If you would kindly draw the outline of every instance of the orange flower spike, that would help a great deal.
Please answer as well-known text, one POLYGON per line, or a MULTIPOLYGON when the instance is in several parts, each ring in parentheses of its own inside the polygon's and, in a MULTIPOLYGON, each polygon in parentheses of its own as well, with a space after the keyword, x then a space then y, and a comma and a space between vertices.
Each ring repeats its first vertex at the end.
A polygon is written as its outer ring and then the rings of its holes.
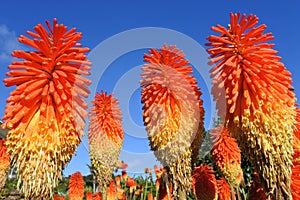
POLYGON ((5 86, 16 86, 8 98, 4 116, 5 123, 2 124, 3 129, 10 128, 7 137, 7 142, 8 150, 11 155, 11 159, 18 172, 19 183, 21 183, 21 192, 25 193, 25 198, 35 199, 36 198, 42 198, 49 199, 61 176, 63 168, 70 160, 80 142, 80 138, 84 133, 85 122, 84 119, 87 115, 87 110, 88 105, 82 98, 88 96, 89 91, 87 86, 92 82, 83 76, 89 75, 90 63, 85 55, 90 49, 84 48, 78 42, 83 35, 74 28, 68 31, 66 26, 57 23, 55 18, 52 26, 46 20, 48 31, 41 23, 34 28, 35 33, 29 31, 26 33, 34 39, 21 35, 18 41, 36 50, 28 52, 17 50, 12 53, 13 56, 20 60, 12 62, 7 73, 8 78, 4 79, 5 86))
POLYGON ((231 192, 230 187, 225 178, 222 177, 220 180, 217 180, 218 194, 218 200, 231 200, 231 192))
POLYGON ((0 190, 4 187, 6 182, 7 176, 8 171, 10 166, 10 157, 7 151, 7 148, 5 144, 5 140, 0 140, 0 190))
POLYGON ((274 44, 266 43, 274 38, 271 33, 264 33, 267 25, 258 25, 258 19, 254 14, 249 16, 231 13, 228 29, 220 25, 211 28, 220 35, 218 36, 212 35, 207 38, 209 48, 207 51, 211 56, 211 64, 216 64, 211 70, 211 76, 213 79, 213 84, 212 93, 216 102, 219 114, 223 118, 225 126, 228 130, 237 140, 239 145, 251 164, 262 177, 263 184, 268 194, 273 195, 281 199, 291 199, 290 183, 291 169, 293 149, 292 150, 293 138, 293 126, 295 122, 295 95, 291 88, 292 79, 291 74, 280 61, 281 57, 277 56, 277 51, 273 50, 274 44))
POLYGON ((136 182, 133 178, 129 178, 126 184, 127 186, 127 188, 128 186, 131 194, 133 191, 134 190, 136 190, 136 185, 137 187, 136 182))
POLYGON ((126 170, 124 170, 122 171, 121 180, 123 181, 127 181, 128 180, 128 176, 126 170))
POLYGON ((122 187, 118 186, 116 187, 117 193, 117 199, 119 200, 126 199, 125 193, 124 195, 124 190, 120 188, 122 187), (125 196, 125 198, 123 197, 125 196))
POLYGON ((93 200, 102 200, 102 193, 100 192, 96 192, 98 193, 93 194, 93 200))
POLYGON ((82 176, 80 172, 75 172, 75 173, 71 175, 69 183, 69 188, 68 192, 69 198, 71 200, 82 200, 84 196, 84 181, 82 176))
POLYGON ((54 194, 53 196, 53 200, 59 200, 60 196, 58 194, 54 194))
POLYGON ((190 191, 191 173, 191 161, 194 153, 198 155, 198 149, 202 140, 203 118, 204 113, 200 97, 201 93, 196 83, 196 79, 191 75, 192 69, 185 57, 184 53, 174 46, 170 46, 164 45, 160 50, 150 49, 148 54, 144 54, 144 61, 149 63, 143 66, 141 75, 142 79, 140 83, 142 87, 143 118, 147 130, 151 148, 159 161, 165 166, 169 167, 170 178, 173 180, 174 188, 174 194, 176 193, 179 186, 186 192, 190 191), (176 173, 180 171, 183 173, 176 173))
POLYGON ((217 181, 215 177, 213 169, 209 166, 205 164, 198 167, 195 167, 194 170, 192 184, 192 189, 195 196, 197 200, 204 200, 208 199, 215 200, 217 199, 217 194, 218 190, 217 185, 217 181))
POLYGON ((115 181, 117 186, 120 186, 121 182, 121 178, 119 174, 118 176, 115 177, 115 181))
POLYGON ((113 170, 117 163, 120 152, 124 138, 124 132, 122 126, 122 115, 121 110, 118 104, 118 100, 114 98, 112 94, 108 95, 107 93, 102 91, 101 93, 96 93, 90 113, 90 120, 88 139, 89 137, 89 152, 91 159, 92 164, 95 168, 97 172, 97 180, 100 185, 106 187, 110 182, 112 175, 113 170))
POLYGON ((63 196, 59 196, 58 194, 54 194, 53 196, 53 200, 65 200, 65 197, 63 196))
POLYGON ((115 200, 117 197, 117 189, 114 181, 112 180, 111 180, 108 188, 107 189, 107 193, 106 191, 107 196, 107 200, 115 200))
POLYGON ((93 196, 92 198, 93 195, 92 192, 88 191, 86 193, 86 200, 93 200, 93 196))
POLYGON ((153 199, 153 194, 152 193, 148 193, 147 196, 147 200, 153 200, 154 198, 153 199))
POLYGON ((242 180, 243 176, 243 172, 241 166, 241 153, 237 143, 235 139, 231 137, 225 127, 221 126, 220 127, 214 128, 211 133, 211 138, 213 139, 212 158, 214 162, 220 171, 224 176, 230 185, 236 188, 239 186, 242 180))

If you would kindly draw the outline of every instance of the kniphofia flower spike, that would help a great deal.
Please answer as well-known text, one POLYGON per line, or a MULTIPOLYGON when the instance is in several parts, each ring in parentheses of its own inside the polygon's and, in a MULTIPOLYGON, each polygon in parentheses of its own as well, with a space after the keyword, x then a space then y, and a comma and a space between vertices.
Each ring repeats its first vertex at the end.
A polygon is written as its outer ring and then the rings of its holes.
POLYGON ((97 174, 97 180, 100 185, 105 189, 108 185, 112 177, 112 173, 115 166, 118 160, 120 152, 124 138, 124 132, 122 126, 122 115, 121 110, 119 106, 118 100, 114 98, 112 94, 108 95, 107 93, 102 91, 101 93, 96 93, 90 113, 90 117, 89 132, 88 136, 89 140, 89 152, 91 160, 93 166, 96 170, 97 174))
POLYGON ((72 174, 69 181, 69 188, 68 192, 69 198, 71 200, 82 200, 84 196, 84 181, 81 173, 80 172, 76 172, 72 174))
POLYGON ((186 192, 190 190, 191 176, 191 161, 193 153, 198 154, 198 149, 202 140, 203 118, 204 112, 200 98, 201 93, 196 83, 196 79, 191 75, 192 69, 185 57, 184 53, 176 47, 164 45, 160 50, 150 49, 148 54, 144 54, 144 61, 149 63, 143 66, 141 77, 143 78, 141 82, 142 90, 143 116, 151 148, 157 158, 163 165, 168 167, 173 184, 173 191, 175 195, 179 186, 186 192))
POLYGON ((291 199, 291 192, 290 188, 291 178, 291 169, 293 149, 293 125, 295 122, 295 96, 291 88, 291 74, 280 61, 280 57, 276 55, 277 51, 272 49, 274 45, 267 42, 274 38, 271 33, 264 33, 266 25, 255 26, 258 24, 258 19, 254 14, 249 16, 231 13, 228 29, 220 25, 213 26, 212 30, 218 32, 218 36, 213 35, 208 37, 208 42, 209 49, 207 51, 212 57, 211 63, 216 64, 211 70, 211 75, 213 78, 213 87, 212 91, 220 114, 224 120, 224 124, 237 140, 239 145, 246 156, 259 174, 263 177, 262 181, 266 190, 269 195, 279 199, 291 199))
POLYGON ((53 19, 53 26, 46 20, 48 31, 43 25, 39 24, 34 27, 34 32, 28 31, 26 33, 34 39, 21 35, 18 41, 28 46, 33 49, 29 51, 15 50, 11 55, 22 60, 14 61, 8 68, 11 70, 6 74, 10 77, 3 80, 6 86, 16 86, 7 99, 7 105, 3 119, 6 120, 2 127, 10 129, 7 136, 7 145, 11 155, 12 163, 16 168, 18 172, 18 183, 22 185, 21 189, 27 199, 50 198, 53 189, 57 186, 58 180, 65 165, 71 158, 80 142, 80 138, 84 133, 83 129, 85 125, 84 119, 87 115, 87 104, 82 98, 88 96, 89 91, 87 87, 91 82, 83 76, 89 75, 90 63, 84 53, 88 52, 89 48, 82 47, 78 42, 82 37, 82 33, 76 32, 76 28, 69 29, 62 24, 58 24, 56 19, 53 19))

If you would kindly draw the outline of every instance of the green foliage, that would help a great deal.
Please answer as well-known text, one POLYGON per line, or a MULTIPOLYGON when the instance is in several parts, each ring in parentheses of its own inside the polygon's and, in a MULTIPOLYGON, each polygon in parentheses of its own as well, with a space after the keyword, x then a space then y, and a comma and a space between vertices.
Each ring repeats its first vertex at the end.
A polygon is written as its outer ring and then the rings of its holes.
POLYGON ((17 188, 17 179, 7 179, 6 183, 4 188, 10 191, 12 190, 16 190, 17 188))

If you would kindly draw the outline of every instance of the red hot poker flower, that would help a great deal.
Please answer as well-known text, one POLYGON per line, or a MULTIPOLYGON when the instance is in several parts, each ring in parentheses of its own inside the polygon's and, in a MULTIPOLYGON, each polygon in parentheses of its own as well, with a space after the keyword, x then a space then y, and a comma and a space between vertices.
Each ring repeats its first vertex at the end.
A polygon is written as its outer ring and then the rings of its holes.
POLYGON ((69 183, 69 188, 68 192, 69 198, 71 200, 82 200, 84 196, 84 181, 82 176, 80 172, 75 172, 75 173, 71 175, 69 183))
POLYGON ((141 82, 142 90, 143 116, 151 148, 159 161, 165 166, 169 167, 169 173, 172 180, 175 194, 180 184, 187 193, 190 189, 191 175, 191 161, 198 152, 202 138, 203 120, 203 116, 204 112, 200 98, 201 93, 196 83, 196 79, 191 75, 192 69, 185 57, 184 53, 176 47, 164 45, 160 50, 150 49, 148 54, 144 54, 144 61, 148 63, 142 67, 141 82), (182 173, 176 173, 179 169, 182 173))
POLYGON ((195 196, 198 200, 205 199, 210 199, 214 200, 217 199, 217 193, 218 189, 217 186, 217 182, 212 167, 205 164, 194 168, 193 178, 192 185, 192 189, 195 196))
POLYGON ((226 128, 222 126, 215 128, 211 131, 211 136, 213 140, 213 142, 212 157, 214 162, 220 171, 226 179, 230 185, 236 188, 239 186, 242 180, 243 176, 243 172, 241 166, 241 153, 237 143, 235 139, 230 136, 226 128))
POLYGON ((222 177, 220 180, 217 180, 218 192, 218 200, 231 200, 231 191, 230 187, 225 178, 222 177))
POLYGON ((3 119, 6 120, 1 127, 10 129, 7 136, 7 144, 14 165, 17 169, 19 181, 22 182, 22 192, 24 192, 26 198, 50 198, 53 189, 57 186, 58 180, 61 176, 62 169, 70 160, 80 142, 80 138, 84 133, 83 129, 85 126, 84 118, 88 115, 86 109, 89 105, 82 99, 87 97, 89 93, 87 86, 92 83, 83 76, 89 75, 90 63, 84 53, 88 52, 89 48, 83 48, 78 42, 82 37, 82 33, 76 32, 75 28, 68 30, 68 28, 62 24, 58 24, 55 18, 52 27, 48 21, 46 21, 48 31, 43 25, 39 24, 33 28, 35 32, 27 31, 27 34, 34 39, 21 35, 18 41, 32 48, 32 51, 15 50, 11 55, 22 60, 14 61, 8 68, 11 70, 6 74, 10 77, 3 80, 6 86, 17 86, 10 94, 3 119))
POLYGON ((120 152, 124 138, 124 132, 122 126, 122 115, 121 110, 118 104, 118 100, 114 98, 112 94, 108 95, 107 93, 102 91, 101 93, 96 93, 94 102, 92 102, 93 106, 90 112, 89 138, 89 152, 91 159, 92 164, 95 168, 97 172, 97 180, 100 185, 106 187, 110 182, 112 175, 113 170, 117 163, 120 152))
POLYGON ((237 140, 242 150, 256 170, 263 177, 262 181, 268 194, 276 196, 283 199, 291 199, 291 193, 290 187, 291 179, 291 167, 293 150, 292 146, 293 136, 293 126, 295 122, 295 95, 291 89, 291 73, 285 68, 284 64, 280 62, 281 58, 277 55, 277 51, 272 49, 274 45, 267 42, 274 38, 271 33, 264 33, 266 25, 255 26, 258 24, 258 19, 254 14, 249 16, 231 13, 228 29, 220 25, 212 27, 212 30, 218 33, 218 37, 214 35, 207 37, 209 49, 207 51, 212 57, 211 63, 216 64, 211 70, 211 75, 213 78, 213 87, 212 92, 216 101, 220 116, 224 119, 225 126, 233 135, 237 140))

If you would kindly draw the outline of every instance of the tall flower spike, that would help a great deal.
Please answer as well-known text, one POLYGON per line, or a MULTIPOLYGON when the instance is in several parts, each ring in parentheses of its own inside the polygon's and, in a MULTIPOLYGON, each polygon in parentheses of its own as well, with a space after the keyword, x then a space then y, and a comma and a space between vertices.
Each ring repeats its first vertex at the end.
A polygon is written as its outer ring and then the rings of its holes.
POLYGON ((213 140, 212 157, 215 164, 231 186, 235 188, 239 187, 240 184, 243 178, 243 172, 241 166, 241 153, 237 143, 235 139, 231 137, 225 127, 221 126, 218 127, 213 129, 211 133, 211 136, 213 140))
POLYGON ((69 187, 68 191, 69 199, 72 200, 82 200, 84 196, 84 181, 82 176, 80 172, 75 172, 75 173, 71 175, 69 183, 69 187))
POLYGON ((203 119, 204 112, 200 98, 201 93, 196 83, 196 79, 191 75, 192 69, 188 61, 184 59, 184 53, 174 46, 168 46, 164 45, 160 50, 150 49, 150 55, 144 54, 144 61, 150 63, 143 66, 141 76, 143 79, 140 84, 144 88, 142 89, 143 117, 150 142, 150 146, 158 160, 166 167, 167 167, 174 186, 173 191, 175 195, 179 187, 186 192, 190 190, 191 174, 191 160, 193 154, 198 154, 199 147, 202 139, 203 119))
POLYGON ((5 140, 0 140, 0 192, 5 185, 7 177, 8 170, 10 165, 10 159, 9 155, 7 151, 7 148, 5 144, 5 140))
POLYGON ((205 164, 194 168, 192 183, 192 189, 195 196, 196 200, 215 200, 218 198, 217 193, 218 189, 217 185, 217 181, 215 177, 214 172, 211 166, 205 164))
POLYGON ((2 127, 12 129, 8 132, 7 139, 7 145, 11 155, 12 163, 16 168, 18 172, 18 183, 22 185, 21 189, 24 194, 26 199, 50 198, 53 188, 57 186, 58 180, 61 176, 62 169, 70 160, 80 142, 80 137, 84 134, 83 129, 85 125, 84 119, 87 115, 87 104, 82 97, 87 97, 89 92, 87 87, 91 82, 83 76, 89 75, 90 63, 84 53, 88 52, 89 48, 83 48, 78 41, 83 36, 75 28, 69 29, 62 24, 58 24, 55 18, 52 27, 48 21, 46 21, 48 31, 43 25, 39 24, 33 28, 35 32, 27 31, 27 34, 34 39, 21 35, 18 41, 35 49, 28 52, 17 50, 12 53, 13 56, 24 61, 14 61, 8 68, 11 70, 6 75, 11 77, 4 79, 5 86, 17 86, 10 94, 3 119, 6 120, 2 127))
POLYGON ((96 170, 98 183, 105 188, 108 186, 112 177, 112 173, 115 166, 116 166, 124 138, 124 132, 122 126, 122 115, 121 110, 118 104, 118 100, 114 98, 112 94, 108 95, 103 91, 100 93, 96 93, 95 100, 91 103, 93 104, 90 112, 90 116, 89 120, 90 122, 88 131, 89 131, 88 137, 89 139, 89 152, 91 160, 93 166, 96 170))
POLYGON ((207 46, 211 47, 206 51, 211 54, 211 63, 217 64, 211 69, 211 76, 214 78, 212 92, 216 101, 220 116, 225 113, 223 117, 225 125, 237 140, 239 145, 246 156, 259 174, 263 177, 262 181, 266 190, 269 195, 274 194, 274 197, 280 199, 291 199, 291 192, 290 188, 291 178, 291 169, 293 149, 292 150, 293 138, 293 125, 295 122, 295 96, 291 88, 291 74, 280 61, 280 57, 276 55, 278 52, 272 49, 274 44, 266 43, 274 38, 271 33, 264 33, 266 26, 265 24, 255 27, 258 23, 258 18, 253 15, 249 16, 231 13, 228 29, 220 25, 212 27, 212 30, 218 32, 219 36, 212 35, 207 38, 209 42, 207 46))

